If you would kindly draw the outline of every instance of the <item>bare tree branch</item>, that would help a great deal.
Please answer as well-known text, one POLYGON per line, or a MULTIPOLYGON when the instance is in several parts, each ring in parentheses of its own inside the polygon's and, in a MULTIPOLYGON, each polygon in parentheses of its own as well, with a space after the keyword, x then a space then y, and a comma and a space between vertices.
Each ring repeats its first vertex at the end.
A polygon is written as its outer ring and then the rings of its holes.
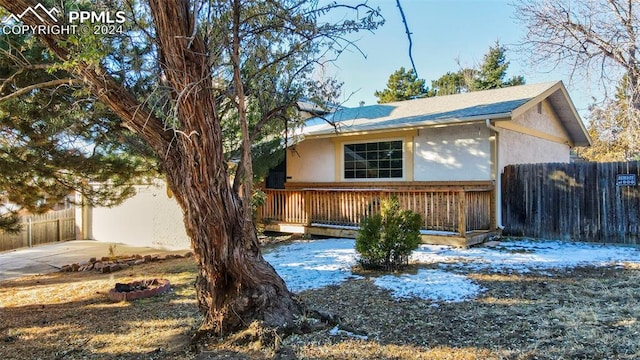
POLYGON ((418 76, 418 74, 416 66, 413 58, 412 47, 413 45, 411 35, 412 33, 410 32, 409 28, 403 9, 401 5, 400 0, 396 0, 397 8, 398 6, 404 25, 406 34, 408 39, 409 45, 408 52, 411 63, 415 74, 418 76))
MULTIPOLYGON (((516 7, 516 18, 527 26, 527 32, 523 42, 520 46, 520 51, 527 55, 533 65, 544 64, 550 65, 554 68, 563 64, 569 67, 571 74, 581 74, 589 77, 592 72, 603 85, 605 91, 611 90, 624 74, 628 75, 629 79, 628 85, 631 92, 640 94, 640 60, 637 51, 639 45, 637 36, 640 11, 640 4, 635 0, 598 0, 579 2, 567 0, 538 0, 534 1, 518 0, 514 3, 516 7)), ((636 108, 640 109, 640 101, 634 101, 636 108)))

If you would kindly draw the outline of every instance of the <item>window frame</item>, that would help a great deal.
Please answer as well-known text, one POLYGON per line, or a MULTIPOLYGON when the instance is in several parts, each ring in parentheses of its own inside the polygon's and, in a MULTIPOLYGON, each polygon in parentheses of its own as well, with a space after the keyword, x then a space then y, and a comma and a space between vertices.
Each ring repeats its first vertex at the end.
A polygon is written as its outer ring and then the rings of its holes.
POLYGON ((347 182, 380 182, 401 181, 405 180, 407 172, 406 146, 407 139, 404 137, 392 137, 394 138, 372 139, 368 139, 352 141, 345 141, 340 143, 340 150, 341 154, 340 165, 340 180, 347 182), (346 147, 350 145, 371 144, 387 143, 388 142, 400 142, 400 146, 401 154, 400 158, 402 162, 402 175, 399 177, 368 177, 360 178, 356 177, 352 178, 347 178, 345 173, 346 169, 346 147))

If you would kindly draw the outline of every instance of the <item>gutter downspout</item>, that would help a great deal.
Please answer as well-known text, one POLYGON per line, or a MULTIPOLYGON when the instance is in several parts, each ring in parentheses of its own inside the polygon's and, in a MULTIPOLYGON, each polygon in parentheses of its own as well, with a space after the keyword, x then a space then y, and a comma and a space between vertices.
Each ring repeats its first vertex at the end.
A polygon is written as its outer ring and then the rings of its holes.
POLYGON ((501 230, 505 228, 502 223, 502 187, 500 171, 499 152, 499 138, 500 130, 491 123, 491 119, 485 119, 485 124, 489 130, 493 131, 495 135, 494 143, 493 156, 493 171, 495 183, 495 197, 496 227, 501 230))

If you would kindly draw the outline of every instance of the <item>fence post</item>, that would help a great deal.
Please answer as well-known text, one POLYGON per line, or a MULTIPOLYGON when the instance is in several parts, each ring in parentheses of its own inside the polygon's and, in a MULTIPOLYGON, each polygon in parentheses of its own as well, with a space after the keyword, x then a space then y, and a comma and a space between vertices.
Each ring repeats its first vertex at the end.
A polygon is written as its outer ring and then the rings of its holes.
POLYGON ((59 242, 63 240, 62 223, 62 219, 60 218, 58 218, 56 222, 57 226, 57 241, 59 242))
POLYGON ((490 224, 489 226, 489 230, 497 230, 497 225, 498 221, 497 217, 498 215, 498 211, 497 206, 502 206, 501 204, 497 204, 497 187, 494 182, 494 184, 492 189, 490 192, 490 205, 489 203, 490 209, 490 216, 489 220, 490 224))
POLYGON ((462 237, 466 237, 466 196, 464 190, 460 190, 458 193, 458 231, 462 237))
POLYGON ((33 246, 32 241, 33 243, 32 234, 32 220, 30 216, 27 220, 27 233, 28 243, 28 247, 32 247, 33 246))

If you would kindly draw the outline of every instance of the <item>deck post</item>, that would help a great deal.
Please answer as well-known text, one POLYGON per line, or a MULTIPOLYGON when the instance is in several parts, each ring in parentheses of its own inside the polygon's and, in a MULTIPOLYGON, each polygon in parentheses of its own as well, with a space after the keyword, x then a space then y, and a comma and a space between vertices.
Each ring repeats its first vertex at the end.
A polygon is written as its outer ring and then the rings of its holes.
POLYGON ((458 193, 458 231, 462 237, 466 237, 466 194, 464 190, 460 190, 458 193))
POLYGON ((306 190, 301 190, 303 191, 304 213, 304 219, 306 226, 311 226, 312 221, 311 210, 311 196, 310 191, 305 189, 306 190))

